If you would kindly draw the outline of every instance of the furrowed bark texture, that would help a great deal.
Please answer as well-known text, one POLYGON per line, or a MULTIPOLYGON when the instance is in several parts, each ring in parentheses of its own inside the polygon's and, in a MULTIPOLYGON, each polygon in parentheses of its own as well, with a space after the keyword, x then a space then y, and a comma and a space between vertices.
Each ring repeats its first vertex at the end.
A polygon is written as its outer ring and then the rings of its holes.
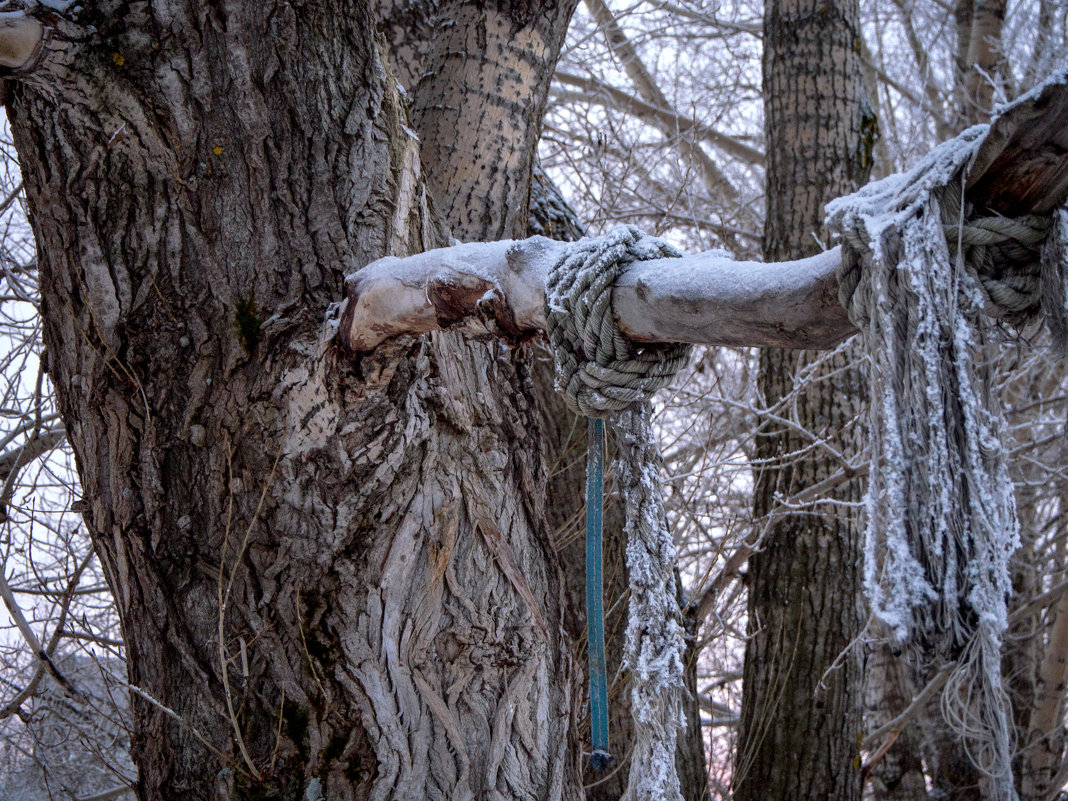
POLYGON ((341 362, 323 317, 341 294, 343 275, 376 257, 430 247, 443 241, 429 219, 415 140, 404 132, 401 103, 376 44, 369 12, 347 3, 168 2, 88 4, 77 27, 60 23, 35 69, 11 82, 9 106, 39 247, 49 367, 76 454, 88 511, 86 520, 117 600, 129 652, 130 681, 159 703, 134 695, 133 736, 141 799, 272 798, 577 798, 580 794, 568 637, 563 633, 561 580, 544 519, 544 472, 526 376, 514 363, 489 358, 487 346, 439 338, 395 341, 354 364, 341 362))
MULTIPOLYGON (((1037 668, 1035 695, 1029 717, 1026 744, 1020 778, 1020 794, 1022 801, 1044 801, 1056 791, 1064 775, 1065 736, 1064 731, 1065 692, 1068 687, 1068 596, 1062 596, 1048 612, 1046 646, 1037 668)), ((1068 494, 1065 480, 1058 478, 1057 492, 1060 508, 1064 509, 1068 494)), ((1065 535, 1062 514, 1056 539, 1063 544, 1065 535)), ((1068 449, 1060 442, 1062 458, 1068 449)), ((1064 545, 1058 547, 1063 558, 1064 545)))
MULTIPOLYGON (((1036 704, 1038 674, 1043 637, 1039 613, 1012 622, 1002 640, 1002 676, 1010 702, 1017 743, 1026 743, 1032 710, 1036 704)), ((1013 481, 1017 483, 1016 502, 1021 542, 1010 563, 1013 597, 1019 599, 1033 598, 1042 593, 1042 580, 1037 569, 1036 546, 1042 527, 1036 488, 1044 483, 1046 475, 1026 462, 1014 470, 1013 481)), ((1029 751, 1013 756, 1013 772, 1020 801, 1035 801, 1026 796, 1029 751)), ((1021 399, 1021 406, 1037 395, 1033 391, 1041 377, 1036 369, 1017 386, 1011 384, 1006 393, 1011 400, 1021 399)))
MULTIPOLYGON (((398 74, 410 75, 415 86, 413 112, 419 135, 425 141, 423 167, 451 234, 468 241, 541 234, 560 239, 576 239, 584 234, 573 213, 534 161, 537 129, 543 114, 551 76, 575 2, 514 4, 379 0, 380 26, 391 44, 398 74), (447 145, 436 146, 445 130, 460 131, 447 145), (518 197, 531 199, 525 218, 515 202, 518 197), (413 17, 419 24, 405 27, 413 17)), ((576 642, 573 654, 578 664, 586 664, 584 625, 585 560, 580 529, 585 468, 585 421, 570 412, 554 388, 554 365, 536 344, 517 352, 539 390, 532 400, 541 420, 540 434, 550 466, 547 509, 563 555, 564 579, 570 601, 568 625, 576 642)), ((607 510, 606 531, 610 534, 604 557, 609 664, 614 671, 620 666, 627 610, 625 556, 620 507, 607 510)), ((633 737, 627 676, 617 674, 610 701, 612 751, 619 759, 609 776, 585 769, 586 798, 609 799, 621 796, 627 781, 626 759, 633 737)), ((680 747, 679 769, 685 796, 696 801, 708 795, 699 714, 694 703, 680 747)))
MULTIPOLYGON (((841 508, 814 507, 779 519, 765 533, 760 549, 749 560, 749 616, 741 726, 734 781, 736 801, 787 801, 819 798, 858 801, 861 787, 857 750, 862 708, 860 651, 850 645, 860 630, 860 553, 857 526, 841 508)), ((872 145, 862 95, 857 4, 851 1, 827 3, 804 0, 772 0, 764 10, 764 85, 767 152, 767 208, 764 255, 767 262, 805 256, 818 251, 824 201, 851 191, 866 180, 872 145)), ((833 356, 812 370, 813 355, 770 348, 761 352, 761 390, 768 405, 797 392, 780 414, 787 415, 796 407, 797 421, 811 436, 773 427, 758 438, 755 500, 757 525, 780 501, 830 475, 842 466, 819 447, 812 448, 812 437, 828 441, 835 450, 848 452, 850 434, 844 433, 860 406, 861 380, 848 353, 833 356), (810 375, 804 387, 794 387, 800 370, 807 368, 810 375)), ((855 501, 859 496, 854 483, 836 497, 855 501)))
MULTIPOLYGON (((868 728, 879 727, 893 720, 908 708, 916 690, 910 667, 890 641, 891 633, 877 621, 874 628, 876 639, 868 653, 864 678, 868 728)), ((871 793, 874 801, 928 801, 925 779, 916 724, 911 721, 902 728, 893 744, 870 770, 871 793)), ((874 749, 880 749, 881 742, 874 745, 874 749)))
POLYGON ((956 58, 959 74, 954 82, 958 92, 959 129, 988 120, 993 109, 995 93, 995 81, 1000 81, 1002 68, 1001 37, 1007 6, 1006 0, 957 0, 953 10, 957 36, 957 51, 956 58))

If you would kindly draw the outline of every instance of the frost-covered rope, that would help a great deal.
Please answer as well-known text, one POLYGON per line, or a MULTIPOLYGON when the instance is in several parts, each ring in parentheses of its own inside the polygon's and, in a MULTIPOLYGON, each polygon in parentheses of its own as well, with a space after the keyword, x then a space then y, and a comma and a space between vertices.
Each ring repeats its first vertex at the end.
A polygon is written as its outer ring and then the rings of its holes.
MULTIPOLYGON (((1050 217, 1040 215, 1025 215, 1015 218, 999 216, 966 216, 963 202, 959 177, 938 190, 940 216, 950 257, 962 254, 964 263, 975 273, 986 295, 987 311, 1006 322, 1018 325, 1031 321, 1041 310, 1043 288, 1040 251, 1050 229, 1050 217)), ((855 289, 861 279, 862 266, 859 258, 845 259, 839 275, 839 297, 844 307, 856 314, 864 314, 859 306, 853 311, 855 289)), ((871 239, 862 217, 853 217, 842 232, 843 238, 854 254, 868 250, 871 239)))
POLYGON ((657 390, 667 385, 675 374, 687 361, 689 345, 639 345, 627 339, 616 325, 612 308, 612 287, 629 262, 680 257, 679 251, 631 226, 619 226, 603 237, 580 240, 572 245, 547 276, 545 293, 548 336, 556 359, 558 383, 569 404, 575 411, 588 417, 601 417, 647 399, 657 390))
POLYGON ((996 397, 986 314, 1017 325, 1029 321, 1045 307, 1067 335, 1062 249, 1042 245, 1050 225, 1047 218, 975 218, 962 196, 967 168, 986 131, 978 125, 936 149, 909 173, 885 179, 828 205, 828 225, 842 234, 844 249, 839 298, 866 339, 871 399, 869 436, 871 448, 865 552, 865 588, 873 608, 903 642, 912 644, 927 663, 958 662, 942 696, 944 718, 959 732, 975 764, 990 777, 996 799, 1016 799, 1011 768, 1011 717, 1001 678, 1000 645, 1007 623, 1007 601, 1011 588, 1009 560, 1019 541, 1015 502, 1000 433, 1005 426, 996 397), (1059 309, 1046 298, 1059 287, 1059 309))
POLYGON ((630 603, 624 655, 625 666, 630 672, 635 739, 626 796, 627 801, 677 801, 682 798, 674 761, 678 732, 683 723, 684 631, 677 602, 674 546, 666 524, 659 478, 660 459, 651 433, 649 396, 668 383, 687 358, 689 347, 678 345, 640 346, 625 339, 615 323, 611 302, 612 285, 630 262, 680 256, 676 250, 630 226, 620 226, 604 237, 578 241, 549 273, 546 284, 547 328, 557 367, 559 385, 572 410, 593 418, 607 417, 616 434, 619 483, 625 506, 630 603))

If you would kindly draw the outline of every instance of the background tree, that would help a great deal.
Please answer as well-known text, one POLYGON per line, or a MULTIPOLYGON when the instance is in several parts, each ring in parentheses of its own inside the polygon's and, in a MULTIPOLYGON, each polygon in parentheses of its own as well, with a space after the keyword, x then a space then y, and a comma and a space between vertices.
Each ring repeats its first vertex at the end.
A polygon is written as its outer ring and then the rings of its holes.
MULTIPOLYGON (((749 562, 748 634, 740 736, 733 792, 737 799, 860 798, 861 784, 853 732, 861 730, 861 655, 853 645, 862 623, 858 605, 861 563, 858 530, 851 514, 832 507, 828 515, 809 509, 771 521, 768 517, 785 498, 851 469, 851 436, 863 391, 854 353, 848 348, 830 358, 777 349, 763 349, 760 358, 760 391, 770 410, 793 406, 800 428, 771 423, 757 438, 755 498, 757 525, 766 527, 749 562), (807 370, 810 379, 798 390, 796 376, 807 370), (811 581, 816 576, 835 577, 829 581, 811 581)), ((874 124, 863 93, 858 42, 858 5, 771 1, 764 6, 764 84, 767 175, 764 256, 771 262, 818 253, 824 203, 867 182, 874 124)), ((858 487, 850 482, 835 494, 845 501, 859 500, 858 487)))

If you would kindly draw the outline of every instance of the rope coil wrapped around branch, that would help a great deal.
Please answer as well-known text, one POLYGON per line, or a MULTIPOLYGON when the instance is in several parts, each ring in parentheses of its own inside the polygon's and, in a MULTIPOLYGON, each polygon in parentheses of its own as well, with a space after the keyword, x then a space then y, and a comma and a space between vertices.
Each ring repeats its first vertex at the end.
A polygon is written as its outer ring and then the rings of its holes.
POLYGON ((827 206, 828 226, 842 234, 844 255, 839 276, 840 300, 866 340, 871 398, 869 437, 871 449, 865 545, 865 588, 875 613, 931 668, 950 661, 957 664, 943 695, 943 716, 959 734, 975 765, 989 777, 994 798, 1013 800, 1011 716, 1001 677, 1000 639, 1007 626, 1007 601, 1011 588, 1009 560, 1020 540, 1012 483, 1000 434, 1005 427, 996 395, 991 321, 1023 327, 1044 313, 1060 346, 1068 341, 1062 251, 1062 214, 1052 236, 1048 217, 979 217, 964 200, 967 170, 988 129, 978 125, 936 149, 909 173, 884 179, 827 206))
POLYGON ((601 417, 649 399, 655 391, 666 386, 688 359, 690 346, 674 344, 652 344, 639 347, 624 336, 615 321, 612 309, 612 288, 628 264, 639 261, 681 257, 679 251, 631 226, 619 226, 604 237, 582 240, 574 244, 548 274, 546 281, 546 313, 547 331, 557 365, 557 382, 571 410, 588 417, 601 417))
POLYGON ((677 371, 686 364, 690 348, 683 345, 636 345, 621 334, 612 313, 611 292, 617 277, 634 261, 679 257, 679 251, 631 226, 620 226, 603 237, 576 242, 547 275, 545 295, 547 329, 557 367, 557 382, 571 410, 590 418, 606 418, 616 434, 618 479, 625 506, 626 550, 630 592, 624 663, 631 674, 631 695, 635 734, 626 799, 630 801, 682 801, 675 760, 678 731, 684 724, 682 705, 685 642, 677 593, 674 544, 668 530, 660 486, 660 461, 650 423, 652 393, 668 384, 677 371))

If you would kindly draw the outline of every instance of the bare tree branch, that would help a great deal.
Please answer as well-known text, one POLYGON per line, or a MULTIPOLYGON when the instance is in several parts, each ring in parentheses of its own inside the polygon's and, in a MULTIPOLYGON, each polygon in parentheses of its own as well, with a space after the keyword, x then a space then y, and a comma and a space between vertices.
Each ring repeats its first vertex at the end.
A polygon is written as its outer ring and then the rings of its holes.
MULTIPOLYGON (((716 251, 678 258, 634 263, 616 283, 612 296, 620 328, 634 341, 828 348, 856 332, 838 301, 835 272, 840 261, 839 248, 812 257, 788 263, 736 262, 716 251)), ((547 272, 565 253, 568 245, 537 237, 519 242, 470 243, 403 258, 386 257, 371 264, 348 278, 340 332, 344 345, 352 352, 368 352, 390 336, 462 325, 471 332, 498 333, 521 340, 545 328, 543 289, 547 272)))
MULTIPOLYGON (((648 102, 657 108, 669 108, 670 104, 657 83, 642 62, 638 53, 603 0, 584 0, 597 24, 604 28, 610 48, 619 59, 640 95, 648 102)), ((692 159, 701 167, 705 177, 706 188, 712 198, 720 193, 729 203, 736 204, 739 199, 739 192, 714 161, 695 143, 682 136, 679 140, 679 147, 683 154, 692 159)), ((679 129, 665 126, 662 122, 660 128, 666 135, 673 136, 679 134, 679 129)))
POLYGON ((728 154, 748 164, 764 167, 764 153, 737 139, 708 127, 669 108, 656 105, 592 77, 584 77, 557 69, 553 77, 561 83, 581 89, 586 93, 583 97, 588 101, 603 103, 656 125, 662 130, 670 130, 673 135, 690 135, 706 141, 728 154))
POLYGON ((75 801, 111 801, 129 793, 133 792, 134 788, 126 785, 120 785, 90 796, 81 796, 75 801))

